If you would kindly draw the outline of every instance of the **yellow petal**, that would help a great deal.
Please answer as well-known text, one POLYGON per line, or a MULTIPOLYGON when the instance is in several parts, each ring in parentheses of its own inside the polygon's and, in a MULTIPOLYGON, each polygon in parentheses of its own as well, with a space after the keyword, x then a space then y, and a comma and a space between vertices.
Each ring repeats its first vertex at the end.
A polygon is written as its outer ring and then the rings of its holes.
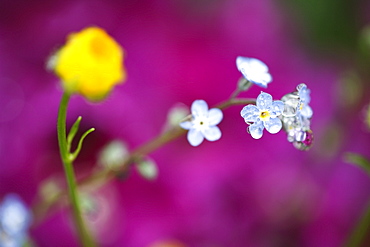
POLYGON ((54 71, 60 77, 64 89, 71 94, 80 94, 90 100, 95 101, 104 99, 108 93, 112 90, 115 85, 123 82, 126 77, 126 72, 123 63, 123 50, 117 42, 102 29, 97 27, 89 27, 79 32, 69 35, 66 44, 58 51, 53 59, 54 71))

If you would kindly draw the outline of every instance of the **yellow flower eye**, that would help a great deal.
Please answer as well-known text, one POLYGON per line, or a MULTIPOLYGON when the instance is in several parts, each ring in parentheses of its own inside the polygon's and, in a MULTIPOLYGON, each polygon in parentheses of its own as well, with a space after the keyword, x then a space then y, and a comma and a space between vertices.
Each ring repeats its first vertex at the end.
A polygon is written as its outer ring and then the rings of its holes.
POLYGON ((269 118, 270 117, 270 113, 268 111, 264 111, 260 113, 260 116, 261 120, 264 120, 269 118))
POLYGON ((66 44, 58 51, 53 59, 53 69, 60 78, 64 89, 67 93, 73 94, 77 93, 82 95, 88 99, 94 101, 98 101, 104 99, 114 86, 124 81, 126 77, 126 72, 123 63, 123 50, 117 42, 102 29, 97 27, 89 27, 77 33, 69 35, 66 44))

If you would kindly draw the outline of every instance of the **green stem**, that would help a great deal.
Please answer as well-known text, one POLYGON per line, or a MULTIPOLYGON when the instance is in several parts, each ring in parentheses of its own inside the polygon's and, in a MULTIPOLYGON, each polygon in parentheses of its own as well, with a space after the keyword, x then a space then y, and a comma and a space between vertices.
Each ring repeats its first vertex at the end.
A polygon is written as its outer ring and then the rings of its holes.
MULTIPOLYGON (((161 134, 155 138, 148 142, 144 144, 132 152, 130 156, 127 160, 122 166, 121 171, 99 171, 80 181, 80 185, 84 185, 92 183, 95 181, 99 181, 104 180, 106 181, 111 179, 119 174, 126 172, 129 166, 141 159, 144 156, 148 154, 183 135, 188 132, 187 131, 178 126, 177 126, 161 134)), ((257 99, 246 98, 234 99, 236 98, 231 98, 227 100, 218 104, 215 107, 223 110, 231 106, 236 105, 240 105, 255 104, 257 99)), ((187 118, 191 118, 190 114, 187 118)))
POLYGON ((78 235, 81 243, 86 247, 95 246, 95 244, 87 230, 82 217, 81 212, 78 201, 77 190, 77 185, 72 163, 67 145, 66 124, 66 119, 68 103, 70 98, 70 94, 64 93, 62 97, 59 109, 58 116, 57 126, 58 140, 61 158, 63 163, 66 178, 67 182, 69 199, 72 207, 74 223, 77 228, 78 235))
POLYGON ((227 108, 233 105, 241 105, 254 104, 256 103, 256 99, 248 98, 239 98, 241 99, 234 98, 230 98, 229 100, 219 103, 221 104, 216 105, 216 107, 222 110, 227 108))

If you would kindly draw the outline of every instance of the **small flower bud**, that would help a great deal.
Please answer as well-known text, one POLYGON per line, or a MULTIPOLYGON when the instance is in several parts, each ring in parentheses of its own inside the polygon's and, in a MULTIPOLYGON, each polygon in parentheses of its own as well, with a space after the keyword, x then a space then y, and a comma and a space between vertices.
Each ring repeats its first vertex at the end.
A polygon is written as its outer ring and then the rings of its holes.
POLYGON ((178 126, 180 122, 190 114, 188 107, 182 104, 177 104, 170 108, 170 109, 167 116, 167 122, 169 127, 171 127, 178 126))
POLYGON ((126 144, 123 142, 119 140, 114 140, 107 144, 99 154, 98 160, 98 164, 102 167, 104 167, 108 169, 116 170, 120 168, 124 163, 127 159, 129 155, 129 152, 126 144))
POLYGON ((56 196, 60 193, 61 189, 57 181, 56 182, 54 177, 53 179, 48 179, 42 182, 42 183, 39 188, 39 194, 42 199, 47 202, 50 202, 54 200, 56 196))
POLYGON ((158 172, 157 166, 154 160, 150 159, 151 158, 147 158, 137 163, 137 168, 139 173, 145 178, 149 180, 153 180, 157 178, 158 172))

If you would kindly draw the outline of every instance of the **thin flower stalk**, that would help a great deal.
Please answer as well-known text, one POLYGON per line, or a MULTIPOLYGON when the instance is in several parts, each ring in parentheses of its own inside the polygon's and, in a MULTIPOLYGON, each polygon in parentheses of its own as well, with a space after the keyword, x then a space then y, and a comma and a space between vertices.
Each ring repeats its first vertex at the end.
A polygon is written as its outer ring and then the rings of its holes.
POLYGON ((95 244, 85 225, 84 221, 82 217, 78 199, 77 184, 72 162, 68 148, 67 140, 66 127, 66 118, 68 103, 70 98, 70 94, 64 93, 62 97, 58 114, 57 130, 60 153, 63 165, 67 183, 69 199, 72 207, 73 217, 78 234, 80 240, 83 246, 95 246, 95 244))

